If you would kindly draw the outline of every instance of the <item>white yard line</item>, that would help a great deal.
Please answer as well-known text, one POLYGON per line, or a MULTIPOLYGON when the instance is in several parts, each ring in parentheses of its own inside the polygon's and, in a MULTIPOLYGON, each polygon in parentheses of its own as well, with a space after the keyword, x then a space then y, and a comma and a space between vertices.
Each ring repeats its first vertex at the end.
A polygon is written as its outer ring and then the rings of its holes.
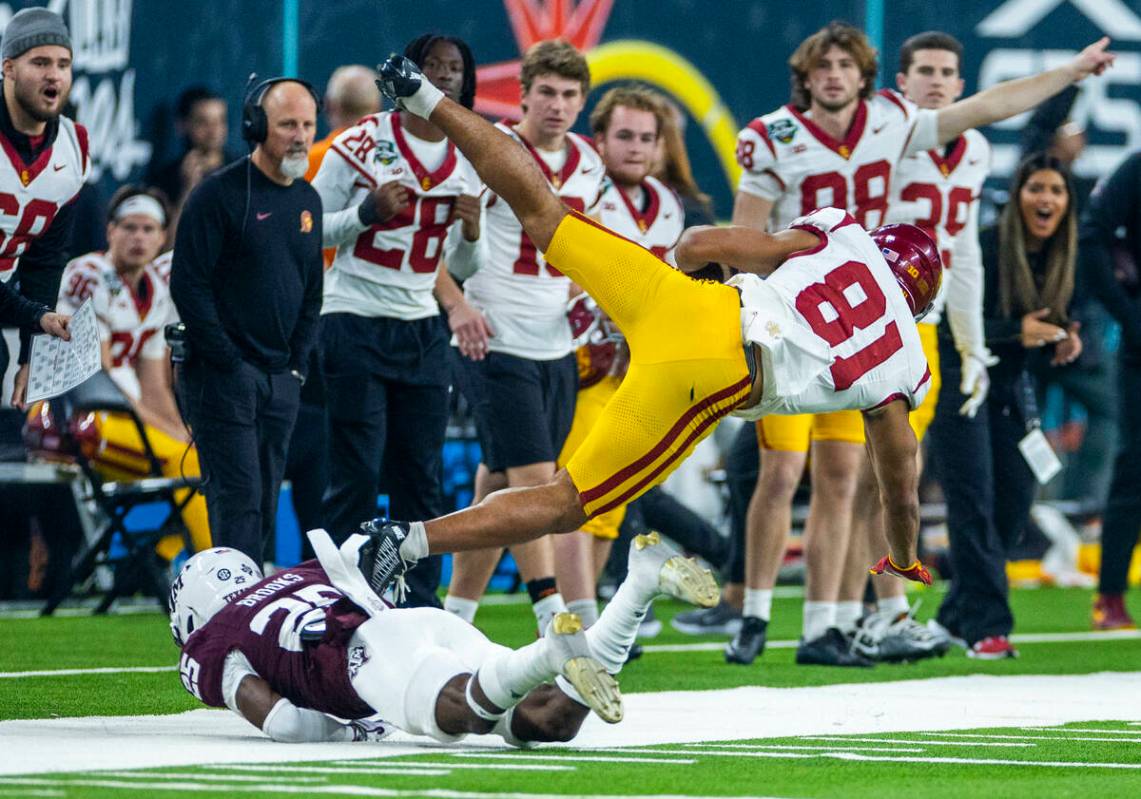
MULTIPOLYGON (((923 740, 922 745, 944 746, 996 747, 1019 748, 1031 748, 1036 745, 1029 743, 958 741, 923 740)), ((806 740, 830 741, 841 743, 850 741, 863 742, 880 742, 886 744, 898 744, 903 745, 921 743, 913 740, 901 739, 864 738, 823 736, 805 736, 806 740)))
POLYGON ((44 670, 15 672, 0 672, 0 679, 9 679, 71 676, 105 674, 138 673, 154 673, 172 671, 177 671, 177 665, 168 665, 164 666, 111 667, 44 670))
POLYGON ((1141 763, 1120 763, 1022 760, 977 758, 939 757, 927 757, 905 756, 901 757, 866 755, 839 752, 824 756, 842 760, 885 762, 900 762, 942 764, 988 765, 1089 769, 1115 769, 1134 770, 1141 769, 1141 763))
MULTIPOLYGON (((215 782, 256 782, 263 783, 268 779, 266 776, 230 775, 211 774, 204 772, 166 772, 162 773, 126 771, 102 771, 97 774, 101 778, 147 779, 176 780, 182 779, 194 781, 215 782)), ((289 781, 304 783, 323 783, 328 781, 324 778, 318 777, 291 776, 289 781)), ((437 771, 429 773, 435 775, 437 771)))
MULTIPOLYGON (((695 764, 696 760, 689 758, 678 757, 662 758, 622 756, 572 755, 550 755, 514 753, 502 753, 490 752, 486 753, 470 752, 463 752, 456 755, 458 757, 476 758, 483 759, 487 758, 517 760, 559 761, 576 763, 583 762, 629 763, 656 764, 687 765, 695 764)), ((657 753, 682 754, 667 750, 652 750, 657 753)))
POLYGON ((849 746, 799 745, 773 744, 725 744, 703 743, 686 745, 685 749, 701 752, 705 749, 747 750, 795 750, 818 751, 869 751, 899 753, 919 753, 926 751, 921 747, 895 747, 849 746))
MULTIPOLYGON (((1043 741, 1081 741, 1127 743, 1141 743, 1141 738, 1120 738, 1069 736, 1044 736, 997 734, 935 733, 921 732, 920 735, 928 736, 955 737, 977 739, 1010 739, 1022 741, 1034 740, 1043 741)), ((973 740, 968 742, 945 742, 925 741, 922 743, 975 746, 988 746, 1018 745, 1014 744, 977 743, 973 740)))
POLYGON ((1126 735, 1139 735, 1137 730, 1106 729, 1094 728, 1064 727, 1023 727, 1019 729, 1036 732, 1056 732, 1072 734, 1103 734, 1126 735))
MULTIPOLYGON (((590 749, 819 736, 890 734, 912 737, 917 733, 1022 726, 1056 727, 1073 722, 1134 722, 1141 718, 1141 672, 1080 675, 1016 676, 978 675, 878 683, 791 688, 741 687, 736 689, 629 694, 625 698, 625 721, 614 726, 589 717, 573 746, 590 749), (891 703, 872 701, 883 694, 894 697, 891 703)), ((503 748, 503 740, 490 736, 470 737, 459 748, 400 733, 379 744, 276 744, 230 711, 201 709, 167 716, 99 717, 0 721, 0 774, 31 774, 53 772, 233 764, 310 763, 327 766, 331 760, 363 761, 360 766, 375 766, 381 758, 503 748)), ((859 743, 845 738, 837 747, 859 743)), ((928 741, 911 741, 907 745, 926 746, 928 741)), ((890 745, 879 738, 869 745, 890 745)), ((766 755, 777 756, 781 750, 767 750, 766 755)))
POLYGON ((568 765, 510 764, 481 763, 425 762, 396 760, 389 758, 384 763, 373 766, 359 765, 360 761, 334 761, 339 765, 331 766, 296 766, 276 764, 254 765, 221 765, 214 767, 221 770, 288 772, 293 773, 343 774, 350 773, 374 773, 374 769, 385 769, 387 773, 400 770, 435 769, 461 770, 465 769, 480 770, 539 771, 549 772, 558 771, 575 771, 576 767, 568 765))

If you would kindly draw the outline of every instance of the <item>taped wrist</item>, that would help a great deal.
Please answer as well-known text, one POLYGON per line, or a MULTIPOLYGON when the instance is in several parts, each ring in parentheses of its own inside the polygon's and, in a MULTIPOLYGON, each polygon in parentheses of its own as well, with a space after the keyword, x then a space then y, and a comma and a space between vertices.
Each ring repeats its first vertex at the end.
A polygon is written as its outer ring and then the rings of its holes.
POLYGON ((274 706, 264 720, 262 730, 272 739, 279 742, 296 743, 333 741, 337 742, 352 741, 354 736, 352 728, 316 710, 299 708, 286 698, 282 698, 274 706))

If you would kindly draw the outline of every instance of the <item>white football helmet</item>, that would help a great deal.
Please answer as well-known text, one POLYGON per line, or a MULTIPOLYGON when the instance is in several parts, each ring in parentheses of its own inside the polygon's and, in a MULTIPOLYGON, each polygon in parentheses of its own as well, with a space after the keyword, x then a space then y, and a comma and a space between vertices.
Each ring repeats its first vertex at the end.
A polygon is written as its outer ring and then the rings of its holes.
POLYGON ((171 630, 175 643, 181 647, 192 632, 204 625, 237 593, 263 579, 262 573, 253 560, 238 550, 224 547, 215 547, 196 554, 185 563, 171 586, 169 600, 171 630))

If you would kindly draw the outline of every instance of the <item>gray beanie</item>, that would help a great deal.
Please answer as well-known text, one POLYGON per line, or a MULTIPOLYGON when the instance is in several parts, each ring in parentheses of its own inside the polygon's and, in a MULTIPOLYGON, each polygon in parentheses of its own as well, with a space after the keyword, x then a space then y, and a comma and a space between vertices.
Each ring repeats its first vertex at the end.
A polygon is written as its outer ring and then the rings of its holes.
POLYGON ((45 8, 24 8, 13 16, 4 30, 0 50, 0 55, 3 59, 16 58, 32 48, 47 45, 59 45, 71 50, 71 42, 68 30, 61 16, 45 8))

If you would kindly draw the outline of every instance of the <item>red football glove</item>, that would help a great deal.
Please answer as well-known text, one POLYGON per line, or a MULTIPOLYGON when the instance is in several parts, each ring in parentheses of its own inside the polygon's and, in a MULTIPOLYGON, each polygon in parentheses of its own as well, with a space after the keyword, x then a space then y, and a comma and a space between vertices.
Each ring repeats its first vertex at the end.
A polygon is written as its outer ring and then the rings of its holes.
POLYGON ((899 567, 888 554, 870 568, 869 573, 875 575, 888 574, 927 585, 932 585, 932 576, 926 567, 918 559, 907 568, 899 567))

